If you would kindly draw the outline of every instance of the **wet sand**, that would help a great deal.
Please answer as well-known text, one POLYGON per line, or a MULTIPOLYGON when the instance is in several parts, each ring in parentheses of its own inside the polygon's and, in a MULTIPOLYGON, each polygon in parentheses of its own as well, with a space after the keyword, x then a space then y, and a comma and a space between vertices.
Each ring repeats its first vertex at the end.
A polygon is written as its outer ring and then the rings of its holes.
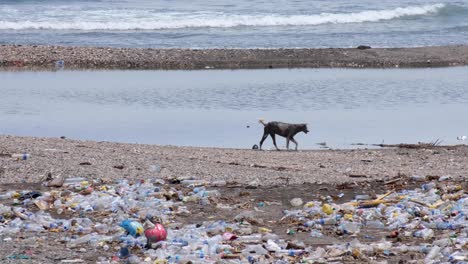
POLYGON ((66 177, 87 177, 110 180, 127 178, 132 180, 153 178, 174 179, 184 179, 191 178, 212 181, 224 180, 233 184, 260 186, 272 186, 309 183, 322 184, 338 184, 360 182, 386 181, 403 175, 408 177, 413 175, 430 176, 440 176, 449 175, 461 179, 466 179, 468 166, 468 146, 439 147, 431 149, 390 148, 386 149, 287 151, 264 151, 233 149, 184 147, 114 143, 108 142, 81 141, 68 139, 22 137, 1 135, 0 141, 0 168, 0 183, 9 183, 38 182, 50 172, 54 175, 60 174, 66 177), (30 159, 21 161, 11 158, 9 154, 25 152, 31 155, 30 159))
POLYGON ((183 69, 243 69, 266 68, 396 68, 436 67, 468 65, 468 45, 407 48, 374 48, 368 49, 346 48, 312 49, 148 49, 126 48, 74 47, 50 46, 3 45, 0 48, 0 69, 13 70, 52 70, 59 66, 68 69, 183 69))

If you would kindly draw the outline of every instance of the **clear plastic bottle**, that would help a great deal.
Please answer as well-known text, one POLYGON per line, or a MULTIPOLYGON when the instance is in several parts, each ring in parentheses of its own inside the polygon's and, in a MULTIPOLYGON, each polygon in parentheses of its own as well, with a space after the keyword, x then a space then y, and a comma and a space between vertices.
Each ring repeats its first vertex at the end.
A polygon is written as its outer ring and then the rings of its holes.
POLYGON ((286 249, 282 250, 276 251, 276 253, 283 254, 287 254, 289 256, 297 256, 301 255, 305 253, 305 251, 301 249, 286 249))
POLYGON ((209 185, 217 187, 225 186, 227 185, 226 181, 222 180, 220 180, 216 181, 211 182, 211 184, 209 185))
POLYGON ((425 191, 428 191, 436 187, 436 184, 432 182, 430 183, 424 184, 420 187, 425 191))
POLYGON ((419 237, 424 239, 425 240, 431 239, 434 235, 434 231, 432 229, 424 228, 426 229, 419 230, 414 232, 413 235, 415 237, 419 237))
POLYGON ((189 186, 202 186, 206 184, 206 182, 202 180, 183 180, 180 182, 184 185, 189 186))
POLYGON ((416 181, 425 181, 426 179, 426 177, 424 176, 416 175, 412 175, 410 178, 411 180, 416 181))
POLYGON ((245 256, 246 254, 246 256, 254 254, 259 255, 264 255, 268 254, 268 251, 260 245, 258 244, 256 245, 247 245, 245 249, 242 251, 245 256))
POLYGON ((337 222, 337 217, 327 217, 329 218, 324 218, 316 220, 315 219, 315 224, 326 225, 335 225, 337 222))
POLYGON ((339 230, 345 234, 354 234, 359 233, 360 229, 360 228, 359 224, 352 222, 345 222, 341 224, 340 223, 339 230))
POLYGON ((316 230, 311 230, 310 236, 315 238, 319 238, 323 237, 323 235, 320 231, 316 230))
POLYGON ((381 221, 375 220, 369 220, 371 221, 366 221, 365 227, 366 226, 368 228, 380 229, 384 229, 385 227, 385 226, 381 221))
POLYGON ((11 199, 11 194, 7 193, 3 193, 5 194, 0 194, 0 201, 2 200, 6 200, 11 199))
POLYGON ((238 237, 237 241, 247 243, 260 243, 262 239, 262 238, 261 234, 252 234, 254 235, 242 236, 238 237))
POLYGON ((107 234, 109 232, 109 228, 108 225, 104 224, 96 224, 94 228, 99 234, 107 234))
POLYGON ((30 158, 30 154, 26 153, 22 153, 24 154, 11 154, 11 157, 14 158, 22 160, 26 160, 30 158))
POLYGON ((38 224, 32 223, 26 223, 28 224, 24 224, 24 227, 25 231, 34 232, 41 232, 45 230, 43 226, 38 224))
POLYGON ((435 258, 439 256, 441 249, 439 246, 435 245, 435 247, 434 245, 426 256, 425 261, 427 263, 428 263, 435 259, 435 258))

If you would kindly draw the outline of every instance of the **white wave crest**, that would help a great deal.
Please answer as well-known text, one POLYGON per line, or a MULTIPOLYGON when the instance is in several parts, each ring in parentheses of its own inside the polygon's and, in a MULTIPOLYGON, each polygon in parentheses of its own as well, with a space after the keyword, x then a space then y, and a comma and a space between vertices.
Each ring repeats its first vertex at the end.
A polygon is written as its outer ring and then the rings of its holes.
POLYGON ((177 13, 156 13, 147 17, 135 16, 129 17, 128 14, 122 14, 122 18, 115 16, 111 16, 109 21, 97 21, 95 17, 90 17, 87 19, 86 15, 81 16, 79 22, 75 16, 66 21, 62 21, 56 18, 51 18, 45 21, 0 21, 0 29, 22 30, 31 29, 72 30, 96 31, 103 30, 117 31, 126 30, 149 30, 168 29, 191 28, 226 28, 246 26, 305 26, 325 24, 360 23, 394 19, 409 16, 434 14, 440 11, 446 5, 440 3, 432 5, 402 7, 389 10, 366 11, 354 13, 324 13, 316 15, 293 15, 289 16, 269 14, 270 15, 237 15, 218 13, 185 14, 177 13))

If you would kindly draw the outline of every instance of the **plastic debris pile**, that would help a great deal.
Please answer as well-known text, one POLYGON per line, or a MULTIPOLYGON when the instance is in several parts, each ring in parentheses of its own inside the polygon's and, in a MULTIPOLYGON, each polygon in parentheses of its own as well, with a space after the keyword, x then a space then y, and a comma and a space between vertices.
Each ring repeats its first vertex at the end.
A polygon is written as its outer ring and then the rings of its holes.
POLYGON ((384 258, 406 254, 422 254, 425 263, 439 263, 443 261, 468 261, 468 224, 467 220, 468 208, 468 199, 462 185, 433 181, 421 185, 421 187, 414 190, 405 190, 397 192, 389 192, 372 200, 368 195, 356 195, 356 200, 336 205, 330 197, 324 201, 311 201, 305 204, 303 208, 298 210, 286 210, 284 220, 291 219, 299 223, 297 229, 309 232, 312 237, 321 238, 325 236, 324 231, 333 232, 337 237, 351 239, 350 241, 316 248, 306 259, 312 262, 320 262, 341 261, 349 258, 362 261, 370 261, 378 259, 379 254, 384 258), (385 234, 381 240, 375 241, 375 237, 367 234, 379 234, 385 234), (366 235, 359 236, 363 229, 366 235))
MULTIPOLYGON (((351 260, 357 261, 384 260, 392 256, 412 253, 422 255, 426 262, 451 261, 467 261, 467 227, 468 199, 462 186, 445 181, 433 181, 422 184, 420 188, 387 193, 374 199, 366 195, 357 195, 354 200, 343 203, 335 203, 331 197, 318 201, 304 201, 298 198, 294 199, 287 205, 282 218, 272 221, 281 226, 287 234, 276 234, 249 211, 240 212, 235 218, 215 221, 206 219, 195 224, 181 222, 179 218, 191 216, 190 205, 224 208, 219 199, 223 194, 212 186, 225 186, 223 181, 208 184, 198 180, 185 180, 172 184, 159 179, 131 183, 125 180, 109 183, 83 178, 70 178, 60 181, 63 186, 42 191, 11 191, 0 194, 0 238, 4 239, 24 233, 60 233, 60 240, 70 248, 90 247, 97 252, 105 252, 98 259, 103 263, 124 261, 130 263, 292 263, 322 263, 351 260), (313 244, 309 240, 319 241, 330 236, 336 240, 321 245, 313 244), (366 230, 386 235, 380 240, 372 239, 366 230), (293 235, 299 233, 309 233, 306 238, 299 242, 293 235)), ((270 210, 265 202, 255 203, 262 210, 270 210)), ((230 206, 224 205, 229 210, 230 206)))
MULTIPOLYGON (((131 263, 185 263, 190 261, 194 263, 213 263, 221 261, 250 262, 262 261, 267 251, 262 245, 264 240, 273 245, 276 259, 290 258, 302 255, 306 251, 286 249, 286 243, 273 234, 254 233, 252 225, 245 221, 228 223, 224 221, 205 221, 199 224, 189 224, 183 225, 176 220, 178 216, 191 214, 185 204, 196 203, 209 207, 214 197, 220 197, 220 192, 216 190, 207 190, 203 181, 187 180, 181 182, 181 188, 171 187, 162 180, 142 181, 132 184, 125 180, 112 184, 102 184, 82 178, 69 178, 64 181, 63 188, 51 190, 43 193, 35 191, 11 191, 0 195, 0 237, 6 237, 28 232, 39 233, 64 233, 61 239, 70 249, 88 246, 96 250, 106 252, 113 251, 111 261, 124 260, 131 263), (159 238, 148 243, 147 238, 150 228, 145 231, 142 223, 157 219, 158 224, 151 223, 152 228, 164 229, 159 238)), ((101 256, 102 263, 110 260, 101 256)), ((214 185, 224 185, 221 181, 214 185)))

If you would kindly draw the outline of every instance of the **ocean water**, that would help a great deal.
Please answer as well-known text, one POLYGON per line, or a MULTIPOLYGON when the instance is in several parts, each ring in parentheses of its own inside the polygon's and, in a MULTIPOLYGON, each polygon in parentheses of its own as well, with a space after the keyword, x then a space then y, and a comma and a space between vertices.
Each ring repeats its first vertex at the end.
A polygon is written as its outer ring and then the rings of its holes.
MULTIPOLYGON (((264 130, 257 120, 263 118, 268 121, 304 122, 309 124, 310 133, 306 135, 302 133, 296 136, 301 149, 320 148, 323 141, 331 148, 370 147, 351 144, 407 143, 430 142, 439 139, 444 144, 458 144, 467 142, 457 141, 458 136, 468 136, 468 123, 466 117, 468 110, 468 67, 463 67, 428 69, 295 69, 249 70, 159 71, 68 71, 46 72, 0 72, 0 134, 58 137, 65 136, 69 138, 169 145, 244 148, 251 148, 253 144, 258 144, 264 130)), ((265 148, 272 147, 271 138, 265 141, 265 148)), ((278 145, 285 147, 285 139, 279 138, 278 145)))
POLYGON ((438 45, 468 44, 468 0, 397 0, 387 1, 365 0, 268 0, 113 0, 0 0, 0 44, 49 44, 83 46, 146 47, 171 48, 175 47, 192 48, 229 48, 328 47, 353 47, 364 44, 376 47, 406 47, 438 45))

